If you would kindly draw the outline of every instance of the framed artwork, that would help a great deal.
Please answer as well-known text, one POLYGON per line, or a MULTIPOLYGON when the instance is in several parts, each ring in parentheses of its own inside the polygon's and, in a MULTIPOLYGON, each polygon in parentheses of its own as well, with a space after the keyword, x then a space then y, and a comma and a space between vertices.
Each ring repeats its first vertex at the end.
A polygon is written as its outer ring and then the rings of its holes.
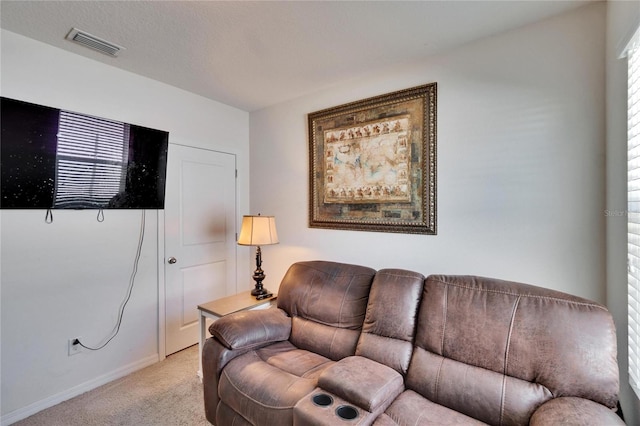
POLYGON ((309 227, 316 228, 436 235, 436 131, 437 83, 432 83, 341 105, 308 114, 310 177, 309 227))

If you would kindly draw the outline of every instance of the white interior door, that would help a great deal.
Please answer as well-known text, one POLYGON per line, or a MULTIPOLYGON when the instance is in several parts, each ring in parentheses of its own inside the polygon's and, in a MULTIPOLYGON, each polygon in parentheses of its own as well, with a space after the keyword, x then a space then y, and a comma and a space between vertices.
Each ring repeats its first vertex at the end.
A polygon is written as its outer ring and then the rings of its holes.
POLYGON ((170 144, 168 158, 165 210, 165 306, 166 356, 198 342, 198 328, 197 305, 205 302, 236 293, 236 246, 235 237, 236 181, 235 155, 196 148, 170 144))

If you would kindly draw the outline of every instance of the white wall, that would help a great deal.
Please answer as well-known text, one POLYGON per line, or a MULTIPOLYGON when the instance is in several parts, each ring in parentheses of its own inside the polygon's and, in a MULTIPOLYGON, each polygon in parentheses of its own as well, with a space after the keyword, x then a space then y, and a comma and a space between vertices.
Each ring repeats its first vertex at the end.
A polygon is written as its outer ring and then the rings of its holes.
POLYGON ((605 4, 599 3, 521 29, 477 41, 416 63, 394 68, 251 114, 251 211, 276 215, 280 244, 263 248, 263 265, 270 286, 275 288, 290 264, 296 260, 321 259, 358 263, 376 268, 395 267, 411 269, 424 273, 475 274, 524 281, 605 302, 604 228, 605 74, 605 4), (432 236, 315 229, 308 228, 308 159, 307 114, 321 109, 430 82, 438 82, 438 236, 432 236))
MULTIPOLYGON (((154 210, 147 211, 146 235, 136 282, 119 335, 103 350, 69 357, 67 353, 67 339, 80 335, 88 345, 96 345, 111 332, 116 322, 118 309, 125 295, 133 265, 141 217, 141 211, 106 211, 104 223, 96 222, 96 211, 54 211, 54 224, 44 224, 45 211, 1 211, 1 354, 2 424, 7 424, 124 373, 161 359, 158 334, 161 287, 159 290, 159 258, 163 257, 162 230, 162 215, 154 210)), ((180 90, 67 52, 3 30, 1 36, 1 95, 169 131, 170 143, 195 146, 236 154, 239 169, 238 190, 238 216, 248 211, 249 114, 239 110, 180 90)), ((244 274, 249 268, 249 250, 239 250, 238 269, 244 274)))
POLYGON ((607 302, 616 322, 619 352, 618 356, 620 370, 621 398, 624 414, 628 424, 640 424, 640 402, 629 386, 628 379, 627 286, 627 271, 626 267, 627 249, 627 190, 627 62, 619 57, 621 52, 632 35, 633 30, 640 25, 640 2, 616 1, 608 1, 607 6, 607 50, 606 65, 607 79, 606 86, 607 133, 606 137, 607 161, 606 211, 607 249, 607 302))

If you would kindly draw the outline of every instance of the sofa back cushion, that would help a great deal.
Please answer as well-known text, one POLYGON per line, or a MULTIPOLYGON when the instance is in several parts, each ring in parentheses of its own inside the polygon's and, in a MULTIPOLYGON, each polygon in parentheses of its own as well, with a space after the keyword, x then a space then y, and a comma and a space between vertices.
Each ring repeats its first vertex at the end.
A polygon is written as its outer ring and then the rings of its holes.
POLYGON ((477 277, 459 276, 430 276, 425 283, 423 300, 419 311, 415 347, 407 377, 407 387, 420 393, 430 400, 490 424, 527 424, 533 411, 549 398, 562 396, 575 396, 590 399, 612 408, 617 404, 618 382, 615 328, 611 316, 605 307, 590 301, 555 291, 517 283, 477 277))
POLYGON ((357 342, 365 316, 368 297, 375 270, 362 266, 322 261, 309 261, 294 263, 286 273, 279 288, 278 307, 288 313, 292 318, 291 342, 298 347, 318 353, 334 360, 354 355, 357 342))
POLYGON ((389 366, 402 374, 406 373, 412 353, 418 307, 422 294, 424 282, 424 275, 415 272, 398 269, 384 269, 377 272, 372 285, 363 327, 356 350, 356 355, 363 356, 389 366))

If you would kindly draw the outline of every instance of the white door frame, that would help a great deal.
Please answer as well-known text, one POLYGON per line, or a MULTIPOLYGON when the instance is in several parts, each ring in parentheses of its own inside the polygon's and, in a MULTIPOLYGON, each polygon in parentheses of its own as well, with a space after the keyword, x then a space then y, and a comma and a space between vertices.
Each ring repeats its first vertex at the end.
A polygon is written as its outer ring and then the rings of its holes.
POLYGON ((165 340, 166 336, 166 323, 165 325, 166 315, 165 311, 166 305, 165 274, 165 219, 165 215, 164 210, 157 210, 158 214, 157 222, 158 228, 157 232, 158 248, 157 257, 158 261, 157 266, 158 264, 158 349, 159 361, 166 359, 166 344, 165 340))

